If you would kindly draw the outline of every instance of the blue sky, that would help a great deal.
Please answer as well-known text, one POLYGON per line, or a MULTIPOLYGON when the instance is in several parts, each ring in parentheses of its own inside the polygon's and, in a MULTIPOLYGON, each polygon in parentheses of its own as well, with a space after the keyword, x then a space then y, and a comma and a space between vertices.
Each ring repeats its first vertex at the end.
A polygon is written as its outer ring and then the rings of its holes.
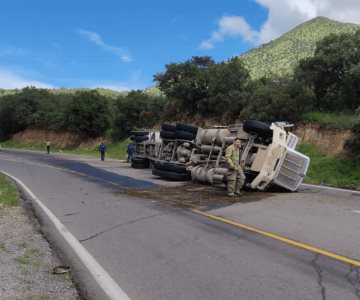
POLYGON ((89 1, 81 0, 4 0, 1 6, 0 17, 0 88, 8 89, 32 86, 51 88, 92 88, 101 87, 119 90, 143 89, 153 85, 153 75, 164 70, 165 63, 182 62, 196 55, 209 55, 217 61, 224 61, 235 55, 239 55, 261 44, 274 39, 298 25, 319 15, 343 22, 360 23, 360 0, 354 0, 244 0, 191 0, 173 1, 157 0, 151 1, 141 0, 123 1, 117 0, 89 1))

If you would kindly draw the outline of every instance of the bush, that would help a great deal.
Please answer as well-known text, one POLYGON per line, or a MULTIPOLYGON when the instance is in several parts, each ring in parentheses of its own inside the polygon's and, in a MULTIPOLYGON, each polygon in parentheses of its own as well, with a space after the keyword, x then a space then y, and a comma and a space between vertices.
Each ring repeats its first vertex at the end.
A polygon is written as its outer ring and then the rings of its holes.
POLYGON ((100 95, 97 91, 89 91, 77 92, 71 101, 65 109, 65 123, 69 130, 91 137, 96 137, 101 135, 109 129, 111 124, 111 115, 107 98, 100 95))
POLYGON ((119 96, 115 103, 115 112, 113 137, 116 139, 121 139, 126 138, 131 130, 138 128, 143 128, 150 127, 160 120, 162 111, 167 99, 162 96, 155 96, 149 95, 139 90, 137 91, 131 91, 127 96, 119 96))

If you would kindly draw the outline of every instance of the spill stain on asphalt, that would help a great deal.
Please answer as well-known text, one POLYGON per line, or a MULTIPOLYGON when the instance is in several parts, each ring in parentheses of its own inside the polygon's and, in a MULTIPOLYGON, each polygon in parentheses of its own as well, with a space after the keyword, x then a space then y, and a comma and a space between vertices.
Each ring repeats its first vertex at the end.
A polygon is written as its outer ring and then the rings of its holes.
POLYGON ((126 188, 122 189, 117 192, 118 195, 123 195, 160 202, 174 207, 185 208, 192 208, 213 209, 231 205, 237 203, 244 203, 260 201, 269 197, 274 196, 274 194, 270 192, 262 192, 249 190, 243 191, 240 197, 228 197, 225 189, 217 187, 192 183, 188 183, 175 187, 160 187, 152 189, 138 189, 126 188))

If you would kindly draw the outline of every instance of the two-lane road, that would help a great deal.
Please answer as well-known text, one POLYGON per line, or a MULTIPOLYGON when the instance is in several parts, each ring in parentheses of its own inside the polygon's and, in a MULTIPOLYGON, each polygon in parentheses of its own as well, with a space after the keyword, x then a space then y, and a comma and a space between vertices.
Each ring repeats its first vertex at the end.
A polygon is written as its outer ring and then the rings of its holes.
MULTIPOLYGON (((297 299, 360 299, 360 268, 355 265, 293 245, 183 209, 166 206, 160 202, 130 197, 116 192, 122 188, 157 188, 154 183, 114 173, 74 160, 69 160, 62 156, 1 149, 0 154, 0 170, 15 176, 22 181, 75 237, 131 299, 297 299)), ((360 261, 360 214, 355 212, 360 209, 358 195, 330 193, 326 191, 307 189, 303 193, 281 194, 253 203, 243 203, 208 212, 228 220, 242 223, 348 257, 360 261), (347 211, 342 212, 345 203, 347 211)), ((89 274, 81 274, 85 281, 89 274)))

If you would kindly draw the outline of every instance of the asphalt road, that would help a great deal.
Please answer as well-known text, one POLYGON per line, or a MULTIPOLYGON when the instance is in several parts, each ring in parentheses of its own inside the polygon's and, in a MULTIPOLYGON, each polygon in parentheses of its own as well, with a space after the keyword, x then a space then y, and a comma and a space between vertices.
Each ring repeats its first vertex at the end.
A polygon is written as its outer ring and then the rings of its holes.
MULTIPOLYGON (((342 257, 352 258, 357 263, 360 259, 360 194, 310 187, 302 188, 299 193, 274 193, 255 202, 239 203, 208 211, 212 215, 223 217, 218 220, 198 214, 188 209, 176 208, 151 199, 130 197, 118 191, 124 188, 136 189, 141 188, 154 189, 161 182, 150 174, 148 170, 133 170, 118 161, 107 160, 102 164, 98 159, 70 157, 59 155, 0 149, 0 170, 19 178, 53 213, 91 254, 131 299, 277 299, 360 299, 360 266, 343 261, 342 257), (297 241, 303 248, 235 225, 242 224, 297 241), (306 246, 313 246, 339 256, 324 255, 312 250, 306 246), (222 219, 232 221, 233 225, 224 223, 222 219)), ((77 274, 85 283, 90 274, 77 274)), ((100 298, 94 290, 93 298, 100 298)))

